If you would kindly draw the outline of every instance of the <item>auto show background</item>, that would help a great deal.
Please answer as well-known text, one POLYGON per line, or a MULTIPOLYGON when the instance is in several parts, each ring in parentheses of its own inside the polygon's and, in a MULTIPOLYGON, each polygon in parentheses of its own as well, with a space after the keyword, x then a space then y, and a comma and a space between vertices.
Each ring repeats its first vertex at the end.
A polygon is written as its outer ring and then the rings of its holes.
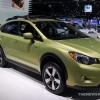
POLYGON ((29 8, 30 4, 28 3, 32 1, 30 0, 24 0, 24 10, 14 8, 13 6, 12 8, 12 0, 0 0, 0 24, 4 22, 9 18, 12 18, 10 17, 21 15, 19 16, 28 15, 29 11, 30 6, 29 8))
POLYGON ((32 9, 31 13, 28 14, 33 15, 38 15, 36 14, 40 15, 55 16, 57 16, 65 20, 66 20, 65 18, 66 16, 67 20, 70 19, 74 19, 72 20, 79 22, 77 23, 82 24, 82 20, 84 19, 87 23, 89 22, 93 24, 100 24, 100 21, 98 21, 100 17, 100 0, 32 0, 32 9), (85 9, 86 6, 89 6, 89 4, 92 8, 91 12, 86 12, 85 9))

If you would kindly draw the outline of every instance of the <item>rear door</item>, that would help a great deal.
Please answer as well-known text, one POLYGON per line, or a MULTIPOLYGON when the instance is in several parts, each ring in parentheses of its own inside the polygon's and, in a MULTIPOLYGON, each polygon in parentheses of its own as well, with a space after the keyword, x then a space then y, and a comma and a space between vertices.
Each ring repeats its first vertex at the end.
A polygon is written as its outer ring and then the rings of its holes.
POLYGON ((18 38, 18 22, 14 21, 16 22, 10 22, 4 25, 1 29, 1 33, 0 37, 2 41, 2 43, 3 49, 7 57, 8 58, 12 58, 13 54, 13 44, 16 42, 15 39, 18 38))

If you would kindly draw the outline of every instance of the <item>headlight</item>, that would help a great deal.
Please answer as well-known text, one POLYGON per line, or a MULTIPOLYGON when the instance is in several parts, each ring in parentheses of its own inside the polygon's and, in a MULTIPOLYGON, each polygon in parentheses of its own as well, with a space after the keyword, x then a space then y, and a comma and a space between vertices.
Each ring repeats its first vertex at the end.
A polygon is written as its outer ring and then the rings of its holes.
POLYGON ((99 64, 99 60, 97 58, 93 58, 85 55, 74 52, 71 52, 69 53, 72 58, 76 61, 82 64, 90 65, 93 64, 99 64))

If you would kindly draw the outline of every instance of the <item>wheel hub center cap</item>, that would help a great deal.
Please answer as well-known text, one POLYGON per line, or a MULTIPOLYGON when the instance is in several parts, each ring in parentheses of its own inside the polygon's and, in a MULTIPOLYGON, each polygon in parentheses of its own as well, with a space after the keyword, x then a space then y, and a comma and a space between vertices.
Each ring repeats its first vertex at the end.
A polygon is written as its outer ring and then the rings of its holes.
POLYGON ((54 81, 54 77, 52 76, 50 76, 50 80, 53 81, 54 81))

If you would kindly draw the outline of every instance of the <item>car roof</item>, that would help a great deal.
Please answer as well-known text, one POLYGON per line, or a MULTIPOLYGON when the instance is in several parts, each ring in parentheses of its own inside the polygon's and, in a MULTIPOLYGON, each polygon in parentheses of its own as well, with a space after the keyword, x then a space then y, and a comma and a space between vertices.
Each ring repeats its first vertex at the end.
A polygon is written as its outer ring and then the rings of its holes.
MULTIPOLYGON (((16 19, 9 20, 3 23, 2 22, 2 26, 1 24, 0 27, 1 27, 6 24, 10 22, 19 21, 20 21, 33 22, 33 23, 36 22, 43 22, 46 21, 44 22, 48 21, 47 22, 51 21, 56 22, 60 20, 53 19, 42 18, 44 19, 41 18, 31 19, 18 18, 16 19)), ((60 22, 61 22, 62 21, 60 21, 60 22)))
POLYGON ((51 19, 31 19, 30 21, 34 22, 43 21, 57 21, 59 20, 51 19))
POLYGON ((13 19, 5 22, 9 22, 18 21, 29 21, 33 22, 46 21, 58 21, 60 20, 50 19, 42 18, 44 19, 40 18, 34 19, 29 19, 20 18, 16 19, 13 19))

